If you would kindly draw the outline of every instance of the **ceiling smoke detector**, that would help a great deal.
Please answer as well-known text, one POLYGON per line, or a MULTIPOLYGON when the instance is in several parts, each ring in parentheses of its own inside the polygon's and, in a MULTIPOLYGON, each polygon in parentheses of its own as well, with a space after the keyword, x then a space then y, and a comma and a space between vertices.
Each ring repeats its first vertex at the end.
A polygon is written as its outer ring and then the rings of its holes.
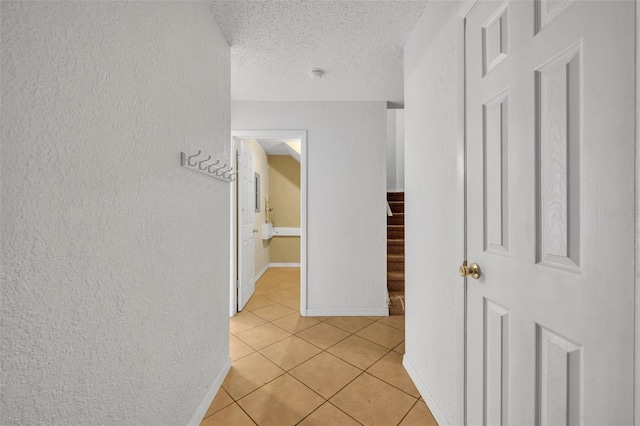
POLYGON ((325 73, 326 72, 322 69, 318 68, 314 68, 309 71, 309 75, 311 79, 316 80, 320 80, 323 76, 325 73))

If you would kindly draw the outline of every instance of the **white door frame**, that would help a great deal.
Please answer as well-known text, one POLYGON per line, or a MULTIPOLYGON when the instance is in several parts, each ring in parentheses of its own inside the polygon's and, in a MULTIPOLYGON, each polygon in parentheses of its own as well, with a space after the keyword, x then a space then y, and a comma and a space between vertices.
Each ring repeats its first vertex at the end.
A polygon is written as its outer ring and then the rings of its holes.
MULTIPOLYGON (((282 139, 299 139, 301 143, 300 177, 301 181, 300 196, 300 316, 307 316, 307 130, 231 130, 231 155, 234 162, 236 153, 238 149, 238 140, 245 139, 277 138, 282 139)), ((237 312, 237 244, 237 190, 236 185, 232 185, 230 193, 231 217, 230 272, 230 316, 234 316, 237 312)))
MULTIPOLYGON (((456 61, 458 87, 464 89, 457 92, 457 119, 459 132, 457 140, 458 165, 457 182, 458 188, 456 192, 458 211, 457 221, 464 224, 464 239, 461 243, 460 264, 466 259, 466 228, 467 224, 466 209, 466 82, 466 64, 465 25, 466 17, 480 0, 466 0, 461 5, 455 18, 456 22, 456 46, 457 56, 456 61)), ((457 345, 456 351, 457 355, 456 374, 456 394, 457 400, 454 424, 466 425, 466 298, 466 279, 458 277, 458 289, 456 293, 456 304, 455 309, 457 345)))

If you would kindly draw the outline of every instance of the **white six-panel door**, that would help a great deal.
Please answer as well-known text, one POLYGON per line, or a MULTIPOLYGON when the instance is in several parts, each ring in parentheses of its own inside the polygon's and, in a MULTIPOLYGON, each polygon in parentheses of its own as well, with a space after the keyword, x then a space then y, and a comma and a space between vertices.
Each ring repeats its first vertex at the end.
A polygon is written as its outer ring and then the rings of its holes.
POLYGON ((634 226, 634 203, 634 95, 634 1, 480 1, 466 19, 467 143, 467 259, 480 265, 481 278, 467 280, 467 423, 473 425, 548 425, 589 424, 594 425, 633 424, 634 378, 634 226))
POLYGON ((240 139, 240 152, 238 168, 239 172, 238 177, 239 192, 238 201, 238 209, 239 237, 240 243, 238 257, 238 311, 242 310, 255 291, 255 264, 254 227, 255 207, 254 178, 255 174, 253 153, 245 142, 240 139))

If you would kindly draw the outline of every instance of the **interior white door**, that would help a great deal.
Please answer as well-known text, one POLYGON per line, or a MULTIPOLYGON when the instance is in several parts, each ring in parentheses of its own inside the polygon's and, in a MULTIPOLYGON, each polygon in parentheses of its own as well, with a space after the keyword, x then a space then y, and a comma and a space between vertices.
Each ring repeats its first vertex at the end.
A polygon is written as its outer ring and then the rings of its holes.
POLYGON ((467 142, 466 165, 467 197, 467 260, 481 266, 480 279, 467 278, 467 423, 473 425, 547 425, 590 424, 594 425, 633 424, 634 366, 634 113, 634 2, 537 0, 504 2, 480 1, 468 15, 466 23, 467 142))
POLYGON ((255 206, 254 178, 255 174, 253 153, 245 142, 240 139, 240 151, 238 169, 238 216, 239 232, 238 265, 238 311, 241 311, 255 291, 255 265, 254 228, 255 206))

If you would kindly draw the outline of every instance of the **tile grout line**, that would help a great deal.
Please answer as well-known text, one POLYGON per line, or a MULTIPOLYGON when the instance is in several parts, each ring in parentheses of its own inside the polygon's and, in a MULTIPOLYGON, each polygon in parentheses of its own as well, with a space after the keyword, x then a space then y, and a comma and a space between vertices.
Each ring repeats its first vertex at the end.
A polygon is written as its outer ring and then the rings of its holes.
MULTIPOLYGON (((286 337, 277 340, 260 349, 256 349, 236 334, 229 332, 230 336, 236 337, 242 343, 252 350, 252 352, 234 360, 234 362, 256 353, 280 369, 282 373, 243 396, 236 399, 225 389, 221 387, 233 402, 213 413, 208 417, 234 404, 238 405, 254 424, 259 425, 243 407, 238 402, 274 381, 287 375, 321 398, 323 402, 295 424, 301 423, 315 412, 322 406, 327 403, 359 424, 363 424, 329 400, 334 397, 366 373, 370 376, 416 400, 400 420, 398 424, 400 424, 421 399, 373 374, 369 370, 392 352, 402 355, 394 349, 403 344, 406 336, 398 343, 391 348, 385 346, 366 337, 356 334, 378 322, 382 325, 405 334, 406 329, 380 322, 389 316, 382 316, 375 319, 363 316, 371 322, 365 326, 354 331, 347 330, 327 322, 335 317, 326 317, 316 320, 319 322, 295 332, 290 331, 280 326, 274 322, 298 312, 292 308, 272 299, 267 296, 268 292, 257 294, 274 303, 254 309, 246 308, 246 312, 250 313, 266 323, 245 329, 238 334, 249 331, 267 324, 270 324, 287 333, 286 337), (330 396, 326 398, 296 377, 292 375, 291 371, 324 353, 331 356, 357 369, 358 373, 355 377, 346 383, 330 396), (294 336, 321 351, 309 358, 287 369, 281 367, 260 351, 275 345, 294 336), (353 335, 387 350, 382 356, 376 359, 364 369, 328 351, 353 335), (340 339, 327 347, 323 348, 297 334, 308 330, 323 323, 349 334, 345 337, 340 339), (280 317, 269 320, 254 312, 264 308, 277 306, 294 311, 280 317)), ((273 291, 290 291, 286 288, 277 288, 273 291)), ((304 317, 313 319, 317 317, 304 317)))
MULTIPOLYGON (((404 340, 399 343, 392 348, 391 349, 356 334, 363 329, 369 326, 368 325, 354 332, 350 332, 333 325, 327 324, 331 326, 351 334, 348 336, 338 341, 332 345, 324 349, 318 346, 312 342, 308 341, 302 337, 291 333, 287 330, 283 329, 272 323, 281 318, 277 318, 270 322, 267 322, 267 324, 271 324, 291 334, 290 335, 282 339, 276 341, 260 349, 256 349, 247 343, 243 341, 243 342, 255 351, 249 354, 237 359, 241 359, 252 354, 257 352, 264 357, 270 362, 280 368, 284 370, 282 367, 274 363, 273 361, 263 354, 260 351, 283 341, 284 340, 293 336, 297 337, 302 340, 311 345, 321 350, 321 352, 296 365, 288 370, 285 370, 285 374, 286 373, 314 358, 324 352, 356 368, 362 372, 355 378, 344 386, 337 392, 332 395, 332 397, 347 386, 363 373, 367 372, 366 373, 388 385, 396 389, 413 398, 419 399, 419 397, 417 398, 413 395, 391 383, 367 371, 383 358, 387 356, 390 352, 395 352, 394 349, 405 341, 404 340), (387 350, 385 354, 363 370, 362 368, 344 359, 339 356, 335 355, 327 350, 333 347, 352 336, 355 336, 361 338, 377 345, 387 350)), ((327 321, 326 320, 319 323, 299 331, 298 333, 307 330, 327 321)), ((261 387, 271 382, 271 381, 261 386, 261 387)), ((236 338, 241 340, 237 335, 236 338)), ((378 321, 373 321, 374 323, 378 321)), ((281 377, 281 375, 277 377, 281 377)), ((274 378, 272 381, 276 379, 274 378)), ((249 393, 253 393, 254 391, 249 393)))
MULTIPOLYGON (((310 342, 304 341, 321 350, 322 351, 286 370, 282 367, 274 362, 261 352, 259 351, 280 342, 286 338, 273 343, 273 344, 259 350, 257 350, 238 359, 239 360, 255 353, 257 353, 262 356, 268 361, 285 372, 281 374, 245 395, 238 399, 242 399, 271 382, 284 375, 284 374, 288 374, 295 379, 317 394, 317 392, 291 374, 290 371, 302 365, 323 353, 323 352, 338 359, 359 370, 360 372, 356 377, 347 383, 332 395, 331 398, 341 391, 359 377, 365 373, 377 379, 399 391, 417 400, 420 398, 415 396, 382 378, 377 376, 368 370, 389 354, 396 351, 386 348, 387 352, 363 370, 362 368, 342 358, 327 351, 329 349, 351 336, 349 336, 324 350, 310 342)), ((295 336, 303 340, 305 340, 297 336, 295 336)), ((234 398, 230 395, 229 395, 232 399, 234 398)), ((291 337, 296 335, 286 337, 291 337)))
POLYGON ((304 420, 311 416, 314 413, 321 407, 326 404, 329 404, 342 413, 353 420, 360 425, 364 426, 363 424, 342 410, 334 404, 329 401, 330 400, 325 400, 325 402, 312 411, 297 423, 295 424, 297 425, 301 424, 304 420))
MULTIPOLYGON (((325 349, 319 347, 311 342, 306 341, 305 339, 295 334, 293 335, 299 338, 321 350, 321 352, 294 366, 287 370, 287 373, 323 353, 323 352, 336 358, 360 370, 360 374, 346 384, 331 396, 331 398, 341 391, 364 373, 366 373, 388 385, 418 400, 420 398, 413 395, 391 383, 390 383, 368 371, 377 363, 392 352, 395 352, 394 349, 405 341, 404 340, 392 348, 390 349, 357 335, 356 333, 369 326, 366 326, 361 329, 354 332, 350 332, 346 330, 342 329, 341 330, 351 334, 343 339, 330 346, 325 349), (364 369, 351 363, 337 355, 328 352, 328 350, 352 336, 356 336, 385 348, 388 351, 370 365, 364 369)), ((296 377, 290 374, 293 377, 297 379, 296 377)), ((339 329, 339 327, 333 326, 339 329)), ((312 326, 308 328, 314 327, 312 326)))
POLYGON ((398 425, 399 426, 408 415, 419 402, 419 399, 417 399, 415 403, 412 405, 399 422, 398 425))
POLYGON ((256 426, 260 426, 259 425, 257 422, 236 400, 235 403, 249 418, 256 426))

